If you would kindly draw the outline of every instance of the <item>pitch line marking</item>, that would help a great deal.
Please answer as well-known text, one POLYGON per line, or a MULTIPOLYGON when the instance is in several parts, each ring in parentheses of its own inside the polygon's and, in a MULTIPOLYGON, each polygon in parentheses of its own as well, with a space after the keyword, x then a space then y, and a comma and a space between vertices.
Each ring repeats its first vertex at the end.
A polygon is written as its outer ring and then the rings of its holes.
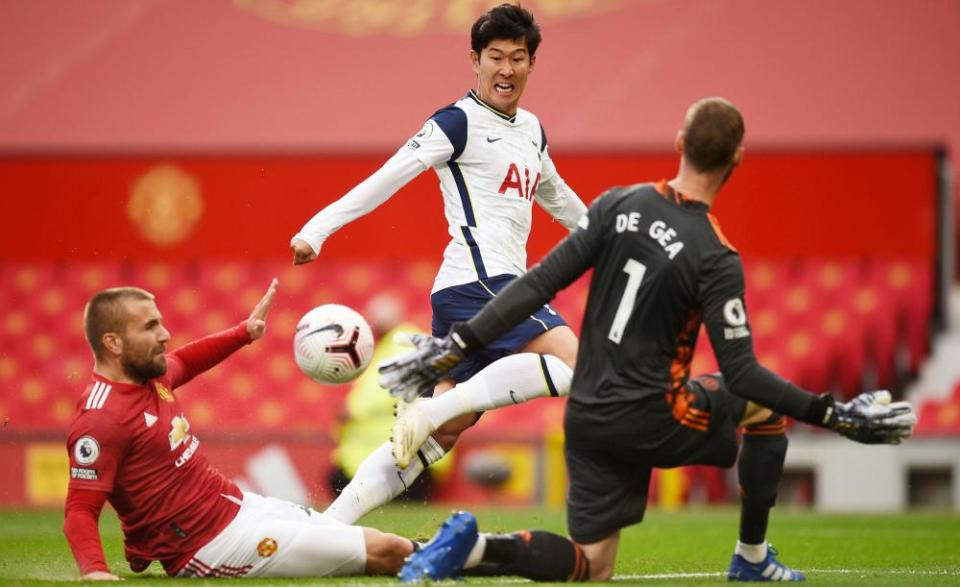
MULTIPOLYGON (((899 568, 864 568, 862 569, 797 569, 804 573, 827 574, 868 574, 893 575, 942 576, 960 576, 960 568, 954 568, 934 570, 930 570, 899 568)), ((622 574, 615 574, 611 581, 652 580, 693 579, 702 578, 725 577, 727 572, 691 572, 689 573, 622 574)), ((520 583, 529 583, 527 579, 502 577, 491 582, 505 584, 520 583)))
MULTIPOLYGON (((891 568, 866 568, 862 569, 796 569, 804 573, 829 574, 865 574, 898 575, 939 576, 960 576, 960 569, 921 570, 917 569, 891 568)), ((650 580, 721 577, 726 576, 726 572, 693 572, 691 573, 671 573, 614 575, 613 579, 632 580, 650 580)))

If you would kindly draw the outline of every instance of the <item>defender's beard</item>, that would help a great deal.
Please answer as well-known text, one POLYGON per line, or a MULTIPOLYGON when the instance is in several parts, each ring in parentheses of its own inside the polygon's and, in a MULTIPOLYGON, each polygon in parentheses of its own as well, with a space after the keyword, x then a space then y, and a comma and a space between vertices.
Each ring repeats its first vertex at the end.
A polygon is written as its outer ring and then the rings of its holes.
POLYGON ((164 375, 167 370, 166 358, 161 354, 157 358, 149 357, 138 357, 124 356, 121 360, 121 365, 126 375, 133 380, 138 381, 145 382, 151 379, 164 375))

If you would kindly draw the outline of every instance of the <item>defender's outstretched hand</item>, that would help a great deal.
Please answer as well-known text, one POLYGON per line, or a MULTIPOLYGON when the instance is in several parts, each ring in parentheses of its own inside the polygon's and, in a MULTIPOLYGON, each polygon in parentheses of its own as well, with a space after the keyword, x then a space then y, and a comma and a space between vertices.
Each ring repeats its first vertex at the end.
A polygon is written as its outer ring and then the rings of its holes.
POLYGON ((834 404, 827 414, 826 426, 844 436, 863 444, 899 444, 911 435, 917 421, 916 416, 911 405, 905 401, 891 403, 892 397, 888 391, 880 390, 861 394, 848 402, 834 404))
POLYGON ((415 349, 399 357, 380 363, 378 370, 380 374, 379 382, 393 397, 400 397, 407 402, 413 401, 423 393, 432 389, 454 367, 462 361, 464 354, 449 336, 443 339, 420 334, 408 334, 402 333, 397 335, 397 341, 415 347, 415 349))
POLYGON ((303 240, 298 238, 294 238, 291 244, 291 248, 293 252, 293 261, 294 265, 302 265, 313 261, 317 258, 318 253, 314 251, 310 244, 303 240))
POLYGON ((266 293, 253 309, 246 323, 247 331, 252 341, 260 338, 264 335, 266 328, 266 319, 272 305, 278 286, 278 281, 275 277, 271 282, 266 293))

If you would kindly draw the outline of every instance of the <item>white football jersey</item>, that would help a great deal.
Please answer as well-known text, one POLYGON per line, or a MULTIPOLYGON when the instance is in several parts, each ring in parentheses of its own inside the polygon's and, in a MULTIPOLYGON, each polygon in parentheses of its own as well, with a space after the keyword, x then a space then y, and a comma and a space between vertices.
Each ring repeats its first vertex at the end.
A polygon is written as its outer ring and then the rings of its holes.
POLYGON ((586 207, 575 193, 563 182, 550 158, 545 134, 537 118, 527 111, 518 110, 515 116, 508 116, 486 105, 471 90, 464 98, 434 114, 417 134, 379 169, 345 195, 316 214, 293 238, 305 240, 318 254, 324 241, 338 229, 382 204, 403 186, 429 167, 438 173, 451 240, 445 250, 443 261, 431 292, 497 275, 522 275, 526 269, 526 244, 531 225, 533 200, 571 231, 586 212, 586 207))
POLYGON ((562 180, 549 156, 546 136, 536 116, 519 108, 515 116, 508 116, 486 105, 471 90, 464 98, 434 114, 404 147, 426 166, 434 169, 439 177, 450 241, 431 292, 497 275, 521 275, 527 270, 526 245, 531 226, 533 199, 571 231, 587 209, 581 200, 562 180))

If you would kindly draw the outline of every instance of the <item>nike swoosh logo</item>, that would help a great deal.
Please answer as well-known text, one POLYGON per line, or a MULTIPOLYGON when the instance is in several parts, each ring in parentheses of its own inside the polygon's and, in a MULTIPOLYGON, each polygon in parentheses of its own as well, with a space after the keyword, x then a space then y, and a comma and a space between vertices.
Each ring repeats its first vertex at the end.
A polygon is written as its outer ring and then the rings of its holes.
POLYGON ((511 399, 513 403, 519 405, 520 402, 517 401, 514 390, 509 390, 509 394, 511 399))
POLYGON ((488 143, 493 143, 498 141, 502 139, 502 137, 500 138, 487 137, 486 139, 488 143))
POLYGON ((338 324, 329 324, 314 330, 304 335, 302 338, 305 338, 321 332, 331 330, 335 332, 337 337, 343 336, 344 331, 343 327, 338 324))

